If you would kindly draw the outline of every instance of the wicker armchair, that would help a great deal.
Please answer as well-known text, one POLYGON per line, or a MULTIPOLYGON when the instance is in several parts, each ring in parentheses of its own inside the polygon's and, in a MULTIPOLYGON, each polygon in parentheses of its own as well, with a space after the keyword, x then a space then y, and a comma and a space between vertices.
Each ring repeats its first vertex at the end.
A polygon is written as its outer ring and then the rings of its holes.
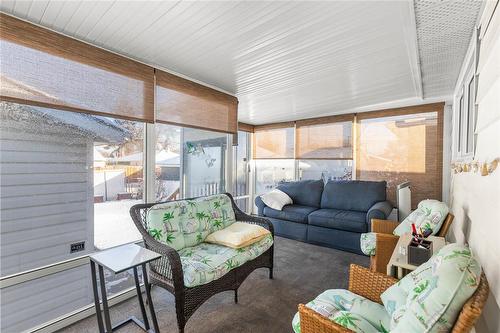
MULTIPOLYGON (((394 230, 400 223, 396 221, 372 219, 371 224, 371 231, 376 233, 376 246, 375 255, 370 256, 370 269, 375 272, 386 273, 388 264, 398 241, 399 237, 392 234, 394 230)), ((435 236, 445 237, 453 221, 454 217, 451 213, 449 213, 443 223, 439 231, 435 236)))
MULTIPOLYGON (((258 257, 233 269, 217 280, 201 285, 193 287, 185 287, 183 271, 179 254, 176 250, 154 239, 147 231, 147 223, 146 218, 148 210, 157 203, 137 204, 129 210, 135 224, 143 238, 145 247, 162 255, 160 259, 150 263, 149 268, 150 285, 156 285, 165 289, 174 295, 179 332, 183 333, 187 321, 200 306, 213 295, 224 291, 233 290, 236 304, 238 300, 237 290, 249 274, 258 268, 269 268, 269 278, 273 279, 273 261, 274 245, 258 257)), ((230 198, 237 221, 260 225, 270 231, 274 239, 274 232, 273 225, 267 219, 248 215, 241 211, 236 205, 230 193, 225 194, 230 198)), ((182 200, 190 200, 194 198, 182 200)))
MULTIPOLYGON (((380 295, 388 288, 399 280, 377 272, 373 272, 365 268, 352 264, 350 265, 349 290, 359 295, 376 302, 381 303, 380 295)), ((482 273, 479 285, 475 292, 464 305, 451 331, 454 333, 461 333, 470 332, 480 315, 488 297, 489 289, 488 283, 484 274, 482 273)), ((301 333, 332 333, 336 332, 347 333, 352 333, 352 331, 341 326, 300 303, 299 309, 301 333)))

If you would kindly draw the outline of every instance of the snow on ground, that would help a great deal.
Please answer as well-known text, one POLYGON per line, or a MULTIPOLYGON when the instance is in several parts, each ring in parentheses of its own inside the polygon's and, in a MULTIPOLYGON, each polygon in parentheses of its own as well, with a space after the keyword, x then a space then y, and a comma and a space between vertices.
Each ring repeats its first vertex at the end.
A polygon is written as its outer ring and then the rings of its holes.
POLYGON ((94 204, 94 244, 96 248, 100 250, 111 247, 116 246, 135 241, 140 240, 141 236, 134 223, 133 222, 129 212, 130 207, 134 205, 142 202, 142 200, 122 200, 118 201, 110 201, 94 204))

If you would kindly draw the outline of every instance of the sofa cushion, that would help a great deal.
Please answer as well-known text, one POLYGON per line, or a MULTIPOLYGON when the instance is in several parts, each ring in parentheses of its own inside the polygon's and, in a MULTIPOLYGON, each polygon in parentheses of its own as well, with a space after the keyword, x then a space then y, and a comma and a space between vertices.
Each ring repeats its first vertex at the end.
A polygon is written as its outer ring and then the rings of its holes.
POLYGON ((240 266, 249 261, 254 259, 269 249, 273 243, 272 235, 268 235, 263 239, 244 248, 235 249, 216 244, 202 243, 192 247, 187 247, 180 250, 179 253, 183 270, 184 280, 185 287, 196 287, 194 286, 205 284, 220 278, 232 269, 240 266))
POLYGON ((210 196, 197 198, 192 200, 184 200, 161 203, 153 206, 148 211, 146 219, 148 231, 155 239, 177 250, 199 244, 211 233, 226 227, 235 222, 235 216, 230 198, 224 194, 210 196))
POLYGON ((291 198, 284 192, 278 189, 274 189, 269 192, 262 195, 261 194, 261 199, 267 206, 276 210, 282 210, 282 209, 285 205, 289 205, 293 204, 293 202, 291 198))
POLYGON ((424 200, 419 203, 417 209, 412 212, 398 225, 394 231, 394 235, 400 236, 405 233, 411 233, 411 224, 414 223, 417 229, 422 227, 422 230, 431 229, 432 231, 432 236, 438 233, 449 211, 448 206, 444 203, 437 200, 429 200, 424 200))
POLYGON ((311 213, 308 218, 308 224, 328 228, 362 233, 368 231, 368 226, 366 222, 366 213, 362 212, 331 209, 320 209, 311 213))
POLYGON ((386 181, 330 181, 325 185, 321 200, 321 208, 325 208, 345 210, 352 210, 356 211, 367 212, 375 203, 386 200, 386 181))
MULTIPOLYGON (((347 290, 339 289, 327 290, 319 295, 312 301, 305 305, 317 312, 321 315, 342 326, 356 332, 370 333, 373 332, 387 332, 389 326, 390 318, 383 306, 347 290)), ((300 333, 300 320, 299 313, 296 313, 292 321, 292 327, 296 333, 300 333)))
POLYGON ((320 206, 321 198, 324 186, 323 180, 302 180, 304 181, 287 182, 279 184, 277 188, 290 196, 294 204, 319 208, 320 206))
POLYGON ((446 332, 450 331, 465 302, 472 296, 480 281, 481 267, 467 246, 454 243, 445 246, 425 263, 420 266, 382 294, 382 299, 386 308, 389 304, 388 301, 393 300, 395 306, 391 322, 391 332, 446 332), (406 302, 400 301, 401 297, 405 298, 406 302))
POLYGON ((273 209, 269 207, 264 207, 264 216, 300 223, 307 223, 309 214, 318 208, 294 204, 292 205, 285 205, 281 211, 273 209))

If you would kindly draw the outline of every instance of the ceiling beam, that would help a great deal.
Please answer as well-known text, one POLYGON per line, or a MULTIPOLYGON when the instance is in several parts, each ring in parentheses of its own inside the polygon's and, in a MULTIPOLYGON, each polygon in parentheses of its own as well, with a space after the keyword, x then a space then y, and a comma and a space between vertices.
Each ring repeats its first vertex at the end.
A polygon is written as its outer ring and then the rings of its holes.
POLYGON ((408 55, 409 63, 412 75, 416 97, 423 99, 425 98, 423 88, 421 67, 417 34, 416 19, 414 5, 414 1, 407 1, 407 6, 404 6, 402 10, 403 26, 403 30, 406 37, 405 39, 408 55))

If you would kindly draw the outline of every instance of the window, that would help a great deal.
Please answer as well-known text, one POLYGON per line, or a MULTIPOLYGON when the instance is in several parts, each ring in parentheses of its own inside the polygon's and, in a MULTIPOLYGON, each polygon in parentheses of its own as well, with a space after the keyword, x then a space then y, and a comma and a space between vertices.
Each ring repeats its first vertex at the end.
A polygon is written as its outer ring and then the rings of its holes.
POLYGON ((352 160, 299 160, 299 179, 303 180, 311 179, 313 180, 322 179, 325 183, 331 180, 348 180, 352 179, 352 160))
POLYGON ((354 115, 349 115, 337 116, 308 120, 298 121, 296 130, 297 142, 296 147, 297 151, 296 156, 302 159, 352 159, 353 154, 352 143, 352 127, 354 115))
POLYGON ((129 211, 133 205, 143 202, 144 188, 143 156, 144 130, 144 123, 103 117, 81 115, 93 119, 94 125, 99 122, 104 125, 102 137, 95 137, 93 143, 93 173, 94 203, 94 246, 99 250, 139 240, 141 237, 130 216, 129 211), (111 136, 112 131, 118 132, 111 136))
POLYGON ((434 111, 426 112, 402 115, 394 115, 398 113, 376 113, 358 114, 358 120, 359 124, 358 128, 357 179, 363 180, 387 180, 387 198, 395 204, 396 185, 410 180, 412 187, 412 205, 413 209, 422 200, 430 198, 440 200, 442 192, 441 182, 442 172, 442 112, 434 111))
POLYGON ((249 150, 250 134, 246 132, 240 131, 238 133, 238 145, 233 147, 233 186, 232 193, 239 208, 244 211, 248 211, 248 204, 250 191, 249 186, 249 158, 250 152, 249 150))
POLYGON ((469 68, 462 82, 459 86, 459 93, 455 99, 454 110, 454 133, 456 133, 454 148, 454 159, 460 159, 469 158, 473 156, 475 148, 475 130, 477 118, 477 111, 475 97, 475 77, 472 64, 469 68))
MULTIPOLYGON (((0 233, 1 273, 3 277, 80 256, 109 247, 139 240, 140 236, 128 213, 130 206, 143 201, 144 186, 143 161, 144 123, 2 102, 0 106, 1 194, 0 206, 1 214, 0 233), (71 244, 85 243, 84 251, 71 253, 71 244)), ((90 278, 88 264, 1 289, 2 311, 1 331, 23 331, 91 303, 90 278), (27 290, 40 290, 36 293, 28 293, 27 290)), ((107 271, 105 278, 113 282, 107 285, 109 294, 113 294, 133 285, 132 272, 125 272, 115 276, 107 271)))
POLYGON ((281 160, 255 160, 255 194, 258 195, 265 193, 274 188, 282 182, 295 180, 295 161, 291 159, 283 159, 281 160))
POLYGON ((474 139, 475 117, 474 91, 474 80, 472 77, 468 84, 467 89, 467 99, 468 101, 467 106, 466 135, 466 141, 465 146, 467 154, 473 153, 474 147, 474 139))
POLYGON ((185 198, 209 195, 220 193, 225 191, 226 150, 228 145, 228 135, 221 133, 203 130, 188 128, 184 128, 182 134, 183 161, 182 165, 183 179, 183 193, 185 198))
POLYGON ((465 112, 464 111, 464 99, 463 94, 460 98, 459 106, 458 125, 458 136, 457 140, 458 148, 458 152, 462 152, 462 141, 463 134, 462 136, 463 124, 463 120, 465 112))
POLYGON ((278 124, 277 127, 273 126, 264 126, 255 128, 254 137, 254 158, 259 159, 276 159, 281 158, 285 159, 290 158, 294 158, 294 123, 288 124, 278 124))
POLYGON ((157 202, 173 200, 181 198, 181 155, 182 151, 181 140, 182 128, 175 126, 160 124, 155 125, 156 138, 155 161, 155 197, 157 202))

